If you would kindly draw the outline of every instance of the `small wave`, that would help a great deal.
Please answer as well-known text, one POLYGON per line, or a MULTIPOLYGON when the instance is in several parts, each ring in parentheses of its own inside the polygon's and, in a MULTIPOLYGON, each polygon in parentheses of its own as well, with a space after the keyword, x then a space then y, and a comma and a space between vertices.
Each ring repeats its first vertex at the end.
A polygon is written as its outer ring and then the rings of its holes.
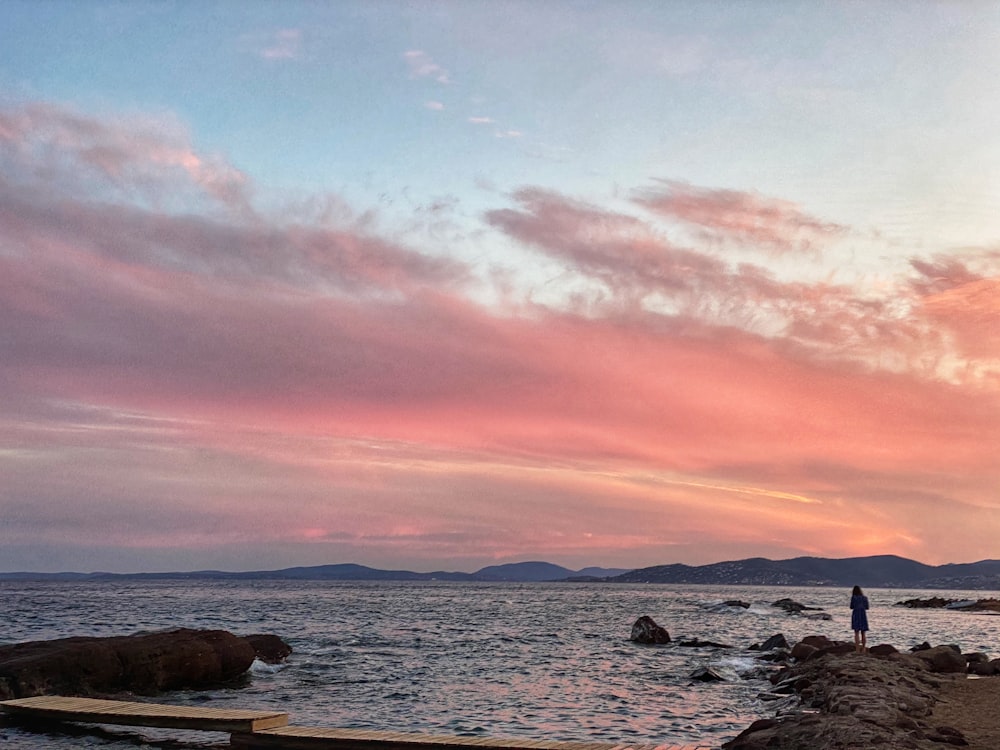
POLYGON ((249 669, 251 674, 274 674, 288 667, 286 663, 270 664, 267 663, 255 658, 249 669))

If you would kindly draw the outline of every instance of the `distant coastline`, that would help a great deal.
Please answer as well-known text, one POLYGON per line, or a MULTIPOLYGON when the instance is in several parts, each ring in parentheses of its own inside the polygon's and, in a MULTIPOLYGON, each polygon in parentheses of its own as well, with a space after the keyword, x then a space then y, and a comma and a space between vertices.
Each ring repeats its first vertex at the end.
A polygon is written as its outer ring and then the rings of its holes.
POLYGON ((475 582, 577 582, 783 586, 850 586, 857 583, 870 588, 891 588, 1000 590, 1000 560, 933 566, 893 555, 837 559, 802 557, 776 561, 763 558, 752 558, 695 566, 680 564, 661 565, 632 570, 590 567, 575 571, 548 562, 523 562, 485 567, 473 573, 439 571, 424 573, 402 570, 383 570, 355 564, 341 564, 295 567, 276 570, 233 572, 210 570, 183 572, 142 573, 72 572, 48 573, 18 572, 0 573, 0 581, 203 580, 446 581, 475 582))

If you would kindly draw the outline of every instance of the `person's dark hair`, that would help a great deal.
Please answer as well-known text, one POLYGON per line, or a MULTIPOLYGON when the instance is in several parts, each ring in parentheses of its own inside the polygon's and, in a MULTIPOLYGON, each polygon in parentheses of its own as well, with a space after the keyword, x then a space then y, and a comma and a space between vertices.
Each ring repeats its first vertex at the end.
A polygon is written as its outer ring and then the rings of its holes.
POLYGON ((855 585, 852 591, 852 595, 863 595, 862 589, 859 585, 855 585))

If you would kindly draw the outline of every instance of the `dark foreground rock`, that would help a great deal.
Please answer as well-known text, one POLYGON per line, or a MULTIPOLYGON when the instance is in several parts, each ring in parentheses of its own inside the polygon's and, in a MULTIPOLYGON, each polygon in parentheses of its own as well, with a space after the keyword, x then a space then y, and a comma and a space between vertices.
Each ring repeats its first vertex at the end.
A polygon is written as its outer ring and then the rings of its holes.
POLYGON ((934 719, 933 710, 944 684, 967 678, 957 672, 958 663, 966 660, 951 646, 936 647, 924 656, 900 653, 891 647, 878 650, 883 655, 844 653, 844 644, 820 637, 814 637, 793 647, 801 654, 795 664, 776 673, 771 679, 775 687, 772 695, 795 694, 800 704, 779 717, 755 722, 737 737, 723 745, 724 750, 844 750, 862 748, 929 750, 968 744, 961 731, 934 719))
POLYGON ((258 655, 254 642, 260 647, 262 660, 281 660, 276 654, 292 650, 275 636, 257 636, 247 639, 222 630, 177 629, 171 631, 107 638, 77 637, 0 646, 0 699, 19 698, 45 694, 83 695, 105 695, 125 692, 150 695, 168 690, 204 688, 229 682, 246 673, 258 655))
POLYGON ((648 615, 643 615, 636 620, 632 627, 630 636, 630 640, 634 642, 646 644, 663 644, 670 643, 671 639, 667 630, 658 624, 648 615))

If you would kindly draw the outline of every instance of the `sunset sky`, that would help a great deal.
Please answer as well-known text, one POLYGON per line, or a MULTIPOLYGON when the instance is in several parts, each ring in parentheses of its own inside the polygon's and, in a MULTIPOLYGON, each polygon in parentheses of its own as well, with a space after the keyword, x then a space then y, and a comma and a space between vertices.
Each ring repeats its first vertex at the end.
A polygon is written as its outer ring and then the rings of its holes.
POLYGON ((933 564, 1000 558, 1000 2, 593 2, 456 0, 439 2, 75 2, 6 0, 0 7, 0 571, 259 569, 347 562, 428 572, 527 560, 628 568, 751 557, 900 555, 933 564))

